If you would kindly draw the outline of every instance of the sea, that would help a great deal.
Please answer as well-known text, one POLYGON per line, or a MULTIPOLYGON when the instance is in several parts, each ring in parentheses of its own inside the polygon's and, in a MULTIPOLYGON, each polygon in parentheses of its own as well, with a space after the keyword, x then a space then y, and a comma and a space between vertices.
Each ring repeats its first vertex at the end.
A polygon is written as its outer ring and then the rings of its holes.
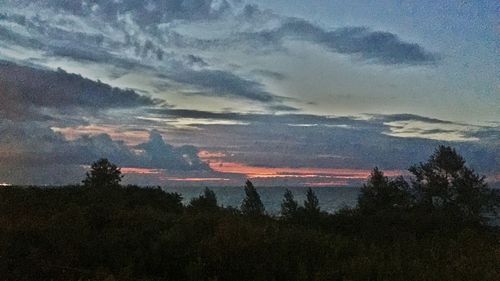
MULTIPOLYGON (((331 213, 343 208, 356 206, 358 197, 360 191, 360 187, 315 187, 313 190, 319 200, 319 205, 322 210, 331 213)), ((306 197, 307 187, 256 187, 267 213, 273 215, 279 214, 281 202, 286 189, 289 189, 293 194, 296 200, 302 205, 306 197)), ((216 194, 219 206, 239 208, 245 196, 243 187, 209 187, 216 194)), ((200 196, 203 192, 205 187, 165 187, 162 189, 166 192, 177 193, 182 196, 184 204, 188 204, 191 199, 200 196)))

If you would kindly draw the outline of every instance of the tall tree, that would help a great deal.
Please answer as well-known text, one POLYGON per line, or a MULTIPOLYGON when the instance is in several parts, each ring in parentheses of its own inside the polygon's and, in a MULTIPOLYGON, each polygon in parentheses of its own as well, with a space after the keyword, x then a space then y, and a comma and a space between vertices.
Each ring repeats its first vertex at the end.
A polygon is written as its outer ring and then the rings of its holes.
POLYGON ((297 215, 298 205, 298 201, 294 200, 294 196, 292 192, 288 189, 285 190, 285 191, 283 200, 281 204, 281 215, 283 219, 288 220, 292 219, 293 218, 297 215))
POLYGON ((320 213, 319 201, 316 195, 312 189, 310 188, 308 188, 306 195, 306 199, 304 202, 304 206, 306 213, 307 214, 311 215, 315 215, 320 213))
POLYGON ((360 195, 358 199, 358 205, 361 211, 366 212, 374 212, 398 208, 408 207, 411 202, 411 197, 408 191, 409 187, 408 183, 401 176, 393 180, 389 180, 379 168, 375 167, 372 171, 367 183, 362 187, 360 195))
POLYGON ((246 180, 246 184, 244 189, 246 196, 242 203, 241 208, 242 213, 246 215, 253 216, 263 215, 265 211, 264 205, 261 201, 260 196, 250 180, 246 180))
POLYGON ((427 162, 412 166, 409 170, 415 177, 413 184, 417 191, 419 204, 425 206, 433 208, 441 208, 458 211, 463 217, 471 219, 480 219, 483 212, 493 210, 497 203, 493 193, 488 189, 485 181, 485 177, 477 174, 470 168, 465 165, 465 160, 452 148, 448 146, 439 146, 434 153, 430 157, 427 162))
POLYGON ((190 202, 189 206, 196 209, 211 210, 218 208, 217 204, 217 200, 216 195, 213 191, 208 188, 205 188, 203 194, 201 195, 197 198, 193 198, 190 202))
POLYGON ((87 187, 98 188, 115 187, 119 187, 121 180, 123 176, 120 169, 114 164, 110 162, 106 159, 102 158, 92 164, 90 171, 86 173, 86 178, 81 182, 87 187))

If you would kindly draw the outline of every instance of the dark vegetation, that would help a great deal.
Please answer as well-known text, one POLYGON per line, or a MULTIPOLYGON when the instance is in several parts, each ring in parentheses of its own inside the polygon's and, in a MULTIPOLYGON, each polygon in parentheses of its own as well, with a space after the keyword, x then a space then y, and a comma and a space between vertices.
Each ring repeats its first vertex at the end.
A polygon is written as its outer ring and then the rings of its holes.
POLYGON ((239 209, 218 207, 215 193, 208 189, 198 198, 183 206, 179 195, 166 193, 158 188, 141 188, 134 186, 120 186, 120 170, 106 160, 95 162, 82 185, 56 188, 12 187, 0 189, 0 280, 284 280, 500 280, 500 260, 499 229, 487 223, 486 216, 491 215, 499 201, 498 194, 487 188, 483 178, 464 165, 465 161, 450 147, 439 147, 429 161, 410 168, 414 176, 410 184, 402 178, 389 179, 376 167, 361 192, 358 208, 342 210, 332 215, 322 212, 312 188, 308 190, 306 201, 299 205, 289 190, 284 194, 281 216, 273 217, 266 214, 258 192, 249 180, 245 185, 246 198, 239 209))

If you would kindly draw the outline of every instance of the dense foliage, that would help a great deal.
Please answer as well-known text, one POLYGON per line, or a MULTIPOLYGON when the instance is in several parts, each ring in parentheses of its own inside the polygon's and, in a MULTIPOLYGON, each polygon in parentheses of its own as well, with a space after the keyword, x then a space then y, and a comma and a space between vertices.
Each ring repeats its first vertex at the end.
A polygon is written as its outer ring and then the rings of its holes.
MULTIPOLYGON (((499 229, 488 225, 476 214, 469 216, 468 200, 456 195, 446 195, 447 201, 432 199, 426 190, 432 188, 428 179, 436 177, 425 168, 425 177, 417 177, 411 187, 401 179, 388 179, 376 168, 363 189, 358 208, 342 210, 332 215, 320 211, 317 198, 312 189, 308 190, 306 201, 301 205, 295 201, 292 192, 286 192, 282 204, 282 216, 274 217, 266 215, 257 191, 249 181, 246 186, 247 196, 240 209, 218 207, 215 193, 208 189, 198 198, 183 207, 180 195, 167 193, 158 188, 123 187, 112 185, 98 188, 79 186, 71 186, 55 188, 13 187, 0 189, 0 280, 254 280, 485 280, 500 280, 500 234, 499 229)), ((448 192, 464 187, 464 179, 472 178, 467 172, 458 172, 455 178, 449 178, 448 192)), ((489 206, 493 193, 485 201, 487 190, 477 182, 471 182, 482 196, 468 198, 482 206, 489 206)), ((438 164, 433 170, 440 171, 438 164)), ((472 177, 480 182, 481 178, 472 177)))
POLYGON ((86 178, 82 182, 85 187, 97 188, 118 187, 120 186, 120 183, 123 176, 120 169, 115 165, 111 163, 106 159, 101 159, 91 164, 90 171, 86 173, 86 178))

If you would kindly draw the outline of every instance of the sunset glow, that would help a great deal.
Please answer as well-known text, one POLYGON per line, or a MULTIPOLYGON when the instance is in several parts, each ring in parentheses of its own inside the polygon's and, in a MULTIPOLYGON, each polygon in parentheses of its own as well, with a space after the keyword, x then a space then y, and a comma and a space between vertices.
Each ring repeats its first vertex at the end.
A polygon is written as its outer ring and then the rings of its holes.
POLYGON ((213 181, 217 182, 224 181, 228 181, 231 179, 223 178, 187 178, 169 177, 162 177, 162 179, 170 181, 187 182, 209 182, 213 181))
POLYGON ((492 43, 499 37, 491 21, 498 15, 492 1, 450 1, 443 10, 441 1, 416 2, 408 1, 369 1, 361 5, 350 1, 322 1, 313 5, 306 1, 206 0, 122 0, 118 1, 92 0, 52 1, 0 0, 0 181, 17 185, 73 184, 81 181, 86 166, 103 157, 121 167, 126 183, 153 185, 190 183, 236 185, 248 178, 263 186, 324 186, 361 185, 374 167, 380 167, 390 177, 405 173, 406 169, 425 160, 439 144, 455 147, 474 169, 498 187, 500 118, 498 109, 497 54, 492 43))
POLYGON ((120 169, 123 174, 131 174, 150 175, 154 175, 161 174, 162 172, 161 170, 155 169, 142 168, 132 167, 124 167, 120 169))
MULTIPOLYGON (((246 165, 241 163, 221 162, 210 162, 209 165, 215 171, 228 174, 240 174, 249 179, 271 180, 276 179, 300 179, 304 180, 311 179, 315 179, 319 182, 306 182, 305 185, 316 186, 345 186, 357 182, 366 180, 370 174, 372 170, 358 169, 345 169, 323 168, 309 168, 305 167, 301 168, 273 167, 259 167, 246 165)), ((389 170, 384 173, 390 177, 401 175, 403 171, 389 170)))

